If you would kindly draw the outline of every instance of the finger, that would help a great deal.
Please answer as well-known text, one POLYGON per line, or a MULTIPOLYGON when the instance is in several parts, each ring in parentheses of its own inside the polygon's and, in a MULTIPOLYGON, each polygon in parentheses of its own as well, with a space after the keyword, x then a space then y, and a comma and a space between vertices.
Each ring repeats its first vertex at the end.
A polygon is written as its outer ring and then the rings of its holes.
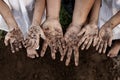
POLYGON ((104 43, 103 53, 105 54, 107 47, 107 42, 104 43))
POLYGON ((79 62, 79 49, 77 47, 74 51, 74 56, 75 62, 75 66, 78 66, 79 62))
POLYGON ((40 35, 42 39, 46 40, 46 37, 42 29, 40 27, 40 35))
POLYGON ((89 41, 89 39, 86 39, 83 44, 81 48, 83 51, 87 45, 89 41))
POLYGON ((72 48, 69 48, 68 51, 66 62, 66 66, 68 66, 70 62, 72 53, 72 48))
POLYGON ((36 46, 35 43, 35 39, 30 39, 28 43, 27 45, 26 43, 26 48, 28 48, 28 47, 32 49, 32 48, 35 49, 37 49, 33 47, 36 46))
POLYGON ((59 42, 58 46, 61 56, 64 56, 63 51, 62 45, 60 41, 59 42))
POLYGON ((103 41, 100 45, 99 49, 99 53, 101 53, 104 45, 103 41))
POLYGON ((13 44, 16 51, 19 51, 19 42, 15 41, 13 44))
POLYGON ((90 45, 91 46, 93 39, 94 38, 91 38, 88 43, 86 49, 86 50, 89 49, 90 45))
POLYGON ((55 46, 51 45, 50 49, 51 47, 51 56, 54 61, 56 58, 56 54, 55 56, 56 50, 55 46))
POLYGON ((39 57, 38 53, 36 52, 35 56, 38 57, 39 57))
POLYGON ((64 61, 63 60, 67 51, 67 45, 64 49, 63 54, 61 57, 60 61, 64 61))
POLYGON ((47 41, 46 40, 43 44, 41 52, 41 57, 44 57, 45 53, 47 49, 48 45, 47 41))
POLYGON ((80 36, 87 30, 83 28, 78 34, 77 36, 80 36))
POLYGON ((96 45, 96 50, 98 50, 100 46, 101 40, 98 40, 97 47, 96 45))
POLYGON ((108 44, 110 48, 112 44, 112 36, 109 40, 109 43, 108 44))
POLYGON ((7 46, 8 46, 10 39, 10 37, 9 32, 5 37, 4 42, 6 47, 7 46))
POLYGON ((98 41, 99 40, 97 36, 94 37, 93 46, 95 47, 97 45, 98 41))
POLYGON ((35 35, 37 36, 36 41, 35 39, 33 43, 35 42, 35 44, 33 44, 33 46, 34 49, 39 49, 39 48, 40 36, 39 35, 35 35))
POLYGON ((10 43, 10 45, 12 53, 15 53, 15 51, 12 43, 10 43))
POLYGON ((25 48, 29 46, 30 45, 31 47, 31 43, 32 43, 30 38, 28 38, 22 42, 25 48))
POLYGON ((30 38, 26 37, 28 38, 26 38, 22 41, 24 44, 25 45, 28 43, 30 38))
POLYGON ((22 46, 21 42, 18 44, 20 49, 22 48, 22 46))
POLYGON ((82 46, 80 45, 86 40, 86 36, 83 36, 80 41, 79 40, 78 46, 82 46))
POLYGON ((37 50, 33 49, 27 48, 27 56, 30 58, 35 58, 35 56, 38 57, 39 57, 39 56, 36 51, 37 50))

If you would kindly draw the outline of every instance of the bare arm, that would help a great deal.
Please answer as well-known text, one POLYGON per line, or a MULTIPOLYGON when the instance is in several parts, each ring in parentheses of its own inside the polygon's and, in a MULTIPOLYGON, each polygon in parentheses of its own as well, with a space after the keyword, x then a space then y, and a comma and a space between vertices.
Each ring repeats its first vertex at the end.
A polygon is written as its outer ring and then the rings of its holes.
POLYGON ((120 24, 120 11, 118 11, 112 18, 107 21, 107 23, 109 23, 111 28, 113 29, 114 28, 119 24, 120 24))
POLYGON ((95 0, 75 0, 75 6, 73 16, 72 24, 79 25, 81 25, 82 23, 82 26, 85 22, 90 11, 93 4, 95 0))
POLYGON ((61 4, 61 0, 47 0, 47 18, 59 19, 59 16, 61 4))
POLYGON ((90 19, 89 23, 95 23, 97 26, 98 22, 99 12, 100 10, 101 0, 95 0, 95 2, 92 9, 90 17, 90 19))
POLYGON ((3 0, 0 0, 0 13, 4 19, 8 26, 10 30, 13 30, 14 28, 18 28, 18 26, 9 8, 4 2, 3 0))
POLYGON ((35 5, 34 15, 33 16, 32 25, 39 25, 41 22, 42 17, 45 7, 45 0, 36 0, 35 5))

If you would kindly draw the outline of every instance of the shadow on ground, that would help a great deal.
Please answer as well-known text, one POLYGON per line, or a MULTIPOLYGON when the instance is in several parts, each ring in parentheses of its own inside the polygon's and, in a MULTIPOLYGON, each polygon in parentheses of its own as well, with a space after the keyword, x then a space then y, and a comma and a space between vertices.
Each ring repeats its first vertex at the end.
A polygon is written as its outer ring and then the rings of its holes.
POLYGON ((25 49, 23 49, 20 51, 14 54, 11 53, 9 47, 5 47, 2 39, 0 42, 0 80, 120 80, 118 76, 119 76, 120 69, 119 67, 120 63, 119 58, 120 57, 112 59, 108 58, 104 55, 101 55, 96 52, 95 52, 94 48, 90 48, 89 50, 85 51, 79 51, 81 52, 80 56, 80 60, 79 65, 80 66, 76 67, 75 68, 73 59, 72 57, 72 61, 70 65, 70 66, 67 67, 63 64, 66 62, 60 62, 59 59, 60 58, 59 54, 57 54, 57 58, 54 62, 51 58, 50 55, 50 51, 48 50, 44 58, 40 58, 32 59, 26 57, 26 53, 25 49))

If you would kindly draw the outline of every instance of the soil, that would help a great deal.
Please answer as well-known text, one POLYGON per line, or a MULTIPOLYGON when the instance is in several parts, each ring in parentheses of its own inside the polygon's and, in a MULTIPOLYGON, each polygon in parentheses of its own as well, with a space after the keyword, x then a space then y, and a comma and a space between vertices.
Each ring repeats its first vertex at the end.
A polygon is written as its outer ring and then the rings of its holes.
POLYGON ((61 62, 59 60, 60 56, 61 55, 57 54, 57 58, 56 60, 52 60, 50 56, 50 50, 48 49, 44 58, 41 58, 31 59, 27 57, 26 56, 26 50, 24 49, 20 50, 19 52, 15 53, 14 54, 10 52, 10 47, 5 47, 2 39, 0 42, 0 80, 120 80, 119 75, 120 77, 120 59, 119 57, 111 59, 111 58, 106 57, 106 55, 104 54, 99 54, 95 51, 93 47, 86 51, 80 51, 80 59, 79 66, 77 67, 74 66, 74 58, 72 58, 72 60, 69 66, 67 67, 64 65, 65 61, 61 62))

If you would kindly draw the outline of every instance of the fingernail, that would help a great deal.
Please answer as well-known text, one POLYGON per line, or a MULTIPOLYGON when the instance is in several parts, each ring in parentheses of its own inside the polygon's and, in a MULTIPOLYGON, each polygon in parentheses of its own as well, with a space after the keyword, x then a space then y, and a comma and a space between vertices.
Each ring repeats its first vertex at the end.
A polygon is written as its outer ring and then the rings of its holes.
POLYGON ((44 57, 44 55, 42 54, 39 56, 44 57))
POLYGON ((64 57, 61 57, 60 61, 63 61, 64 57))
POLYGON ((81 48, 81 50, 84 50, 84 48, 81 48))
POLYGON ((12 53, 15 53, 15 51, 12 51, 12 53))
POLYGON ((75 66, 78 66, 78 63, 75 63, 75 66))

